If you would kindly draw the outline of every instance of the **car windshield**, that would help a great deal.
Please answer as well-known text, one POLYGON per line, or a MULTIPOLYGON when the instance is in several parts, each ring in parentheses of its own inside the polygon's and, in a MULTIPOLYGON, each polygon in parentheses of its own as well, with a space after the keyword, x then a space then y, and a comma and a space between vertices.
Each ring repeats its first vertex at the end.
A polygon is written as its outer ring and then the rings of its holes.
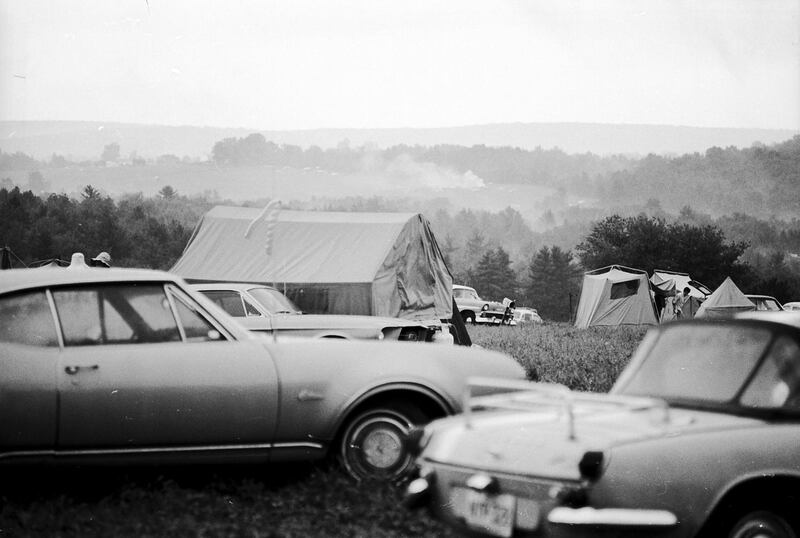
POLYGON ((251 288, 248 291, 252 297, 256 299, 270 314, 293 314, 297 315, 302 314, 301 310, 290 300, 280 292, 274 289, 268 288, 251 288))
POLYGON ((636 370, 620 379, 620 385, 614 392, 633 395, 649 396, 672 400, 689 400, 722 403, 732 401, 749 379, 771 342, 771 332, 765 328, 740 325, 710 324, 680 324, 649 333, 638 349, 631 363, 641 362, 636 370))

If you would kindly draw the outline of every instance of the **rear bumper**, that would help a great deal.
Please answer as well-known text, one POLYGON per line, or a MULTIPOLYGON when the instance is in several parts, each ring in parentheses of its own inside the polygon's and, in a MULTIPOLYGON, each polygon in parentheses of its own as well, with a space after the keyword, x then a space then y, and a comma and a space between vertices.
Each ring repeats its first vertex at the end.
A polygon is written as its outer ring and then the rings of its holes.
POLYGON ((671 528, 677 525, 678 520, 674 513, 664 510, 607 508, 603 509, 597 509, 590 507, 575 508, 565 507, 557 507, 549 512, 547 519, 550 524, 559 525, 625 528, 630 527, 644 529, 671 528))

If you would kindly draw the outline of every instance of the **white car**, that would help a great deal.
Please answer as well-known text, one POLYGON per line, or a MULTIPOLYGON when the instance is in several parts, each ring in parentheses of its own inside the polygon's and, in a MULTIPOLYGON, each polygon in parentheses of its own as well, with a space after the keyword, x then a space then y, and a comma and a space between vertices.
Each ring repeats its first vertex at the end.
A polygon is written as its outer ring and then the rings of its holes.
POLYGON ((443 332, 441 323, 437 321, 428 323, 397 318, 350 315, 325 315, 303 314, 295 304, 276 288, 258 284, 217 282, 189 284, 193 290, 200 292, 250 330, 283 338, 288 337, 329 338, 348 340, 357 339, 421 342, 454 342, 446 326, 443 332))
POLYGON ((543 321, 536 309, 524 307, 519 307, 515 309, 513 316, 512 324, 542 323, 543 321))

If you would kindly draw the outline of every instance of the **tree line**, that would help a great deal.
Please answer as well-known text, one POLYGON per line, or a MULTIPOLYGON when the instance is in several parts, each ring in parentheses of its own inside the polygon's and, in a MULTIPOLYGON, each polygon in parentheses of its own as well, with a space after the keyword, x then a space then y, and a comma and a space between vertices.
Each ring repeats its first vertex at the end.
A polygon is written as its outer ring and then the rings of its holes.
MULTIPOLYGON (((510 208, 496 213, 462 210, 453 215, 440 209, 429 216, 438 242, 456 283, 473 286, 487 299, 513 298, 518 304, 536 307, 545 319, 569 321, 577 305, 583 272, 612 264, 624 265, 652 272, 656 269, 689 272, 694 279, 714 288, 730 275, 744 292, 774 295, 781 301, 800 300, 800 261, 781 250, 758 253, 749 244, 767 237, 798 239, 798 227, 778 233, 767 222, 740 215, 716 222, 687 208, 673 219, 643 214, 627 217, 612 215, 595 220, 571 248, 542 242, 515 210, 510 208), (720 228, 720 221, 735 231, 733 240, 720 228), (524 239, 509 242, 509 237, 524 239)), ((154 198, 132 193, 115 200, 87 185, 76 199, 60 193, 41 197, 28 190, 0 188, 0 246, 9 246, 15 254, 15 266, 32 265, 53 259, 68 260, 72 252, 83 252, 89 258, 102 251, 110 253, 114 266, 169 269, 182 253, 198 220, 214 204, 204 198, 183 196, 167 185, 154 198)), ((387 210, 377 199, 355 208, 363 210, 387 210)), ((328 206, 327 210, 340 210, 346 207, 328 206)))

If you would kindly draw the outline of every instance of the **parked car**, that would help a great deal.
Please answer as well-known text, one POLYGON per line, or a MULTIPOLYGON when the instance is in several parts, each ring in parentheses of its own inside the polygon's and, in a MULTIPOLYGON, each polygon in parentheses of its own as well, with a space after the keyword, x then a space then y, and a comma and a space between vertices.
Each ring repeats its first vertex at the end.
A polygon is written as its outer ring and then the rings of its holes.
POLYGON ((800 310, 800 301, 791 301, 793 302, 788 302, 783 304, 783 309, 786 310, 795 311, 800 310))
POLYGON ((524 307, 518 307, 514 310, 512 324, 519 324, 542 323, 543 321, 536 309, 524 307))
POLYGON ((515 306, 514 301, 508 300, 501 302, 485 300, 480 297, 474 288, 461 285, 453 285, 453 295, 458 309, 465 323, 510 324, 515 306))
POLYGON ((408 484, 406 499, 409 505, 425 505, 459 530, 486 536, 540 536, 795 537, 800 530, 797 508, 800 494, 800 313, 744 313, 740 319, 719 321, 684 320, 662 325, 650 331, 609 394, 570 392, 566 387, 540 384, 507 384, 508 394, 472 398, 461 416, 436 421, 410 435, 412 449, 419 451, 417 478, 408 484))
POLYGON ((390 341, 441 342, 453 343, 453 339, 446 327, 442 330, 442 324, 438 321, 427 324, 409 320, 372 316, 342 315, 306 315, 281 292, 273 287, 255 284, 239 283, 202 283, 190 284, 191 288, 202 293, 250 330, 274 335, 278 337, 295 337, 357 339, 373 339, 390 341))
POLYGON ((780 311, 785 309, 783 307, 777 299, 771 296, 763 295, 746 295, 747 298, 756 305, 756 311, 780 311))
POLYGON ((179 277, 162 271, 87 268, 11 269, 0 273, 0 464, 54 462, 190 463, 195 462, 275 462, 336 457, 353 477, 396 478, 408 470, 411 460, 403 441, 412 425, 459 411, 466 378, 475 374, 524 379, 524 369, 511 357, 488 350, 449 346, 305 339, 281 343, 255 336, 200 293, 193 292, 179 277))

